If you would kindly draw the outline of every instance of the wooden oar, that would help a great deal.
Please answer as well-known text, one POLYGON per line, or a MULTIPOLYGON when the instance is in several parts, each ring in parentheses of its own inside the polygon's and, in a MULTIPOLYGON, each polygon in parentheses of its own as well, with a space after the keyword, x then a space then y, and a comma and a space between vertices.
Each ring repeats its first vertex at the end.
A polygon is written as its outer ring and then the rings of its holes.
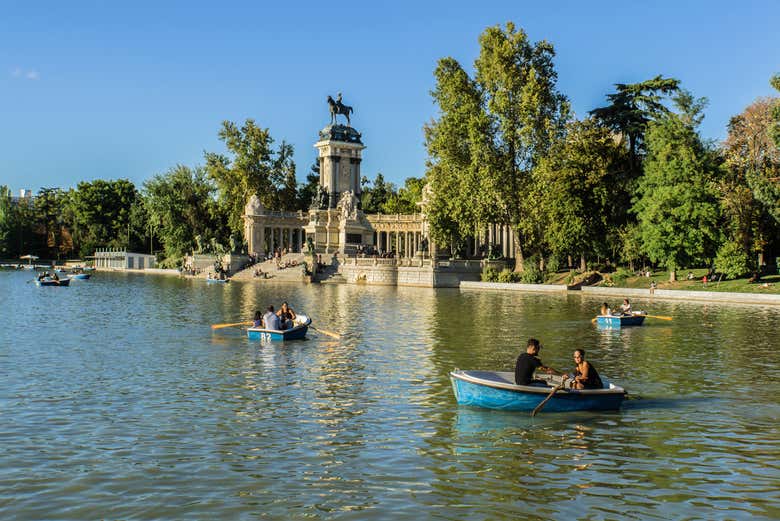
POLYGON ((316 331, 331 337, 335 339, 339 339, 342 337, 336 333, 321 329, 318 328, 311 325, 309 325, 310 328, 316 331))
POLYGON ((552 390, 547 396, 531 413, 531 417, 534 417, 544 406, 553 396, 556 392, 563 388, 566 380, 565 377, 558 386, 555 386, 552 390))
POLYGON ((219 329, 229 327, 240 326, 249 325, 253 325, 253 321, 246 321, 248 322, 230 323, 216 324, 212 324, 211 327, 213 329, 219 329))
POLYGON ((673 317, 669 316, 663 316, 647 315, 643 315, 648 318, 652 318, 664 320, 669 320, 669 321, 673 320, 673 317))

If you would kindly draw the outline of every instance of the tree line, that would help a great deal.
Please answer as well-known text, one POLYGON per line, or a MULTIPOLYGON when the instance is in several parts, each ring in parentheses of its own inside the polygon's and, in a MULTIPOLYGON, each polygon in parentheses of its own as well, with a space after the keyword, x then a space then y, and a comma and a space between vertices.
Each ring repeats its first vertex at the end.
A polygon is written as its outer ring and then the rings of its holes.
MULTIPOLYGON (((162 266, 178 266, 184 255, 197 251, 221 253, 244 243, 242 217, 246 201, 255 193, 267 209, 274 211, 308 210, 319 185, 319 162, 315 161, 303 184, 297 182, 292 145, 282 141, 277 147, 270 132, 249 119, 241 126, 229 121, 224 121, 218 135, 228 150, 223 154, 206 152, 203 166, 177 165, 149 179, 139 188, 127 179, 85 181, 70 189, 44 188, 29 199, 14 198, 8 186, 0 186, 0 258, 11 259, 27 254, 34 254, 46 259, 85 258, 100 248, 126 249, 130 251, 157 253, 162 266)), ((411 178, 399 190, 379 173, 373 181, 363 177, 361 200, 364 210, 369 213, 410 213, 417 211, 423 180, 411 178)))
MULTIPOLYGON (((428 157, 426 177, 430 190, 426 209, 433 239, 457 252, 463 249, 468 238, 491 222, 510 226, 515 240, 515 272, 546 265, 579 264, 582 271, 600 260, 630 266, 647 263, 674 271, 685 268, 711 266, 732 277, 758 271, 759 254, 769 257, 780 254, 780 99, 761 97, 729 121, 727 141, 717 144, 703 139, 698 130, 707 101, 685 90, 677 79, 658 76, 636 84, 616 84, 606 103, 580 120, 572 113, 568 98, 558 90, 554 47, 547 41, 532 43, 523 30, 509 24, 487 28, 479 37, 479 52, 470 75, 454 58, 439 59, 432 96, 440 114, 424 128, 428 157)), ((780 74, 769 81, 780 92, 780 74)))

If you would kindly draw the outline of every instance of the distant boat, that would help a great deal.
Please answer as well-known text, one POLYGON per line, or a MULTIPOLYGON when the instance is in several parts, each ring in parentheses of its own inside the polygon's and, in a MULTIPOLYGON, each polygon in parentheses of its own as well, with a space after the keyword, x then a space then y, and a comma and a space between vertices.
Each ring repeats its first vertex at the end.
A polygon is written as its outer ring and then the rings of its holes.
POLYGON ((92 274, 84 273, 76 273, 71 276, 71 278, 76 279, 86 280, 90 278, 92 274))
POLYGON ((600 327, 611 328, 617 328, 629 326, 641 326, 646 318, 646 313, 642 311, 638 311, 623 315, 598 315, 596 318, 597 323, 600 327))
POLYGON ((215 278, 207 277, 206 281, 208 282, 206 283, 214 283, 225 284, 230 282, 230 279, 219 279, 215 278))
POLYGON ((65 278, 57 280, 49 278, 45 278, 41 280, 35 280, 36 286, 69 286, 70 280, 69 278, 65 278))
MULTIPOLYGON (((516 385, 513 372, 457 370, 450 373, 451 384, 458 404, 508 411, 533 411, 549 394, 553 388, 549 386, 516 385)), ((552 396, 545 409, 547 411, 618 410, 625 397, 625 390, 602 379, 605 387, 601 389, 561 389, 552 396)), ((550 384, 560 384, 560 377, 544 375, 550 384)))
POLYGON ((308 328, 311 323, 311 318, 305 315, 298 314, 295 320, 295 324, 293 328, 284 330, 273 330, 253 327, 247 329, 248 338, 251 340, 260 340, 264 342, 270 341, 293 340, 305 338, 308 328))

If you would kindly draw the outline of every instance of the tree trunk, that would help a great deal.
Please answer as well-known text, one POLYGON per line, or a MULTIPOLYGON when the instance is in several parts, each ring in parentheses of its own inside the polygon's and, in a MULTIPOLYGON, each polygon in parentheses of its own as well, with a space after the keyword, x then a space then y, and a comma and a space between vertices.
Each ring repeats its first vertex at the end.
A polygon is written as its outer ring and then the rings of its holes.
POLYGON ((584 254, 581 254, 580 261, 580 271, 584 273, 585 272, 587 268, 584 254))
POLYGON ((670 273, 670 279, 669 277, 670 282, 674 282, 677 280, 676 277, 676 270, 671 270, 670 273))
POLYGON ((514 240, 514 253, 515 263, 514 272, 520 273, 524 271, 522 247, 520 243, 519 236, 514 226, 513 227, 512 232, 514 240))
POLYGON ((572 262, 573 262, 572 256, 570 255, 568 255, 567 258, 568 258, 568 262, 567 267, 571 269, 573 266, 572 262))

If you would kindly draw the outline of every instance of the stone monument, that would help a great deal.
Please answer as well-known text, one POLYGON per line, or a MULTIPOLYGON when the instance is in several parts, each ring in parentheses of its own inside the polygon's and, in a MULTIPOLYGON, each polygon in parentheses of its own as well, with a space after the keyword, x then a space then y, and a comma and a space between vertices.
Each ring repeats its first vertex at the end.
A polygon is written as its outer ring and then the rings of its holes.
POLYGON ((314 146, 319 150, 320 182, 320 196, 309 210, 309 223, 304 227, 307 238, 311 238, 317 252, 331 253, 336 252, 352 254, 359 244, 373 245, 373 230, 363 214, 360 202, 361 189, 360 182, 361 178, 360 167, 364 146, 359 132, 351 127, 350 114, 354 112, 352 107, 342 104, 340 92, 335 100, 329 95, 327 99, 331 116, 331 123, 319 132, 319 139, 314 146), (338 115, 346 116, 347 125, 338 124, 338 115))

